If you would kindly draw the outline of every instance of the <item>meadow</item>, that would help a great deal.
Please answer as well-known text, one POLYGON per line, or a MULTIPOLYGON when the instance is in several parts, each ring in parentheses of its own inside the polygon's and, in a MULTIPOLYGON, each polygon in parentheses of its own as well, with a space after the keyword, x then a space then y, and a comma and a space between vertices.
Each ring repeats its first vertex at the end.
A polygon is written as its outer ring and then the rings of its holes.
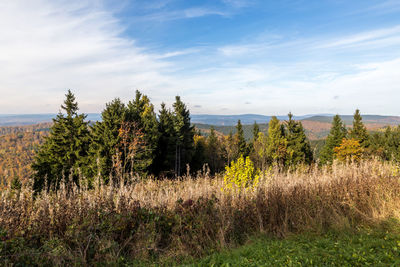
MULTIPOLYGON (((57 193, 43 191, 37 195, 27 186, 17 189, 8 189, 0 192, 0 262, 4 265, 43 265, 52 266, 75 265, 176 265, 180 264, 221 265, 230 260, 232 265, 256 265, 274 258, 292 257, 292 266, 311 264, 320 250, 327 255, 322 258, 325 265, 352 265, 363 252, 370 251, 374 256, 365 256, 358 264, 394 264, 400 257, 400 237, 398 220, 400 216, 400 169, 397 164, 376 160, 368 160, 357 163, 336 163, 324 167, 310 166, 300 166, 294 171, 283 172, 273 168, 261 177, 257 186, 245 189, 235 188, 227 191, 222 175, 211 176, 205 169, 194 176, 187 175, 175 180, 142 179, 138 176, 132 177, 132 183, 125 185, 95 183, 94 188, 77 187, 73 184, 62 184, 57 193), (338 261, 340 253, 335 253, 335 241, 340 246, 355 246, 342 252, 354 252, 338 261), (373 229, 380 229, 390 221, 392 226, 375 235, 373 229), (335 257, 329 257, 329 246, 332 250, 335 257), (378 248, 383 245, 388 245, 388 250, 378 248), (342 233, 334 238, 332 233, 342 233), (318 250, 313 249, 313 244, 317 244, 318 250)), ((291 265, 284 261, 276 261, 275 265, 291 265)))

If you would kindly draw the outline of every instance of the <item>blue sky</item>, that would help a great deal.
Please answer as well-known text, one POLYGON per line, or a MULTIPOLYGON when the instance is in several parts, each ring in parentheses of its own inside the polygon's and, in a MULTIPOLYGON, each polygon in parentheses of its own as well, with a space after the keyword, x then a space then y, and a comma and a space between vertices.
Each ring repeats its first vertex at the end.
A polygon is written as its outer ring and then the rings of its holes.
POLYGON ((285 114, 290 111, 295 114, 326 113, 352 114, 357 107, 363 113, 400 115, 400 1, 386 0, 333 1, 292 0, 274 1, 239 0, 189 1, 180 0, 148 1, 69 0, 17 0, 0 2, 0 113, 56 113, 68 87, 75 93, 83 112, 100 112, 106 103, 117 97, 129 102, 137 88, 149 96, 158 109, 162 101, 171 104, 178 93, 194 114, 233 114, 254 113, 268 115, 285 114))

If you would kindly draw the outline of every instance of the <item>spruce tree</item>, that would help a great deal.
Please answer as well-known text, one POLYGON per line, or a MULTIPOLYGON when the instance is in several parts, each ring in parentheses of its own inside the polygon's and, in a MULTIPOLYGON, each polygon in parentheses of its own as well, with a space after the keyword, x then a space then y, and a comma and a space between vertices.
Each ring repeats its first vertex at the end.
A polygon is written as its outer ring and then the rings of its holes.
POLYGON ((168 109, 166 107, 165 103, 162 103, 158 118, 159 121, 158 126, 159 137, 157 155, 156 153, 155 166, 157 167, 155 170, 155 174, 160 174, 162 171, 164 175, 169 175, 174 173, 175 169, 175 154, 176 138, 174 124, 174 118, 172 112, 168 109))
POLYGON ((369 143, 369 136, 366 128, 362 121, 362 118, 358 109, 355 112, 353 119, 353 127, 350 131, 350 138, 352 138, 358 141, 363 148, 368 147, 369 143))
POLYGON ((156 156, 159 139, 158 124, 157 117, 154 111, 154 107, 151 103, 149 98, 145 95, 142 95, 137 89, 135 99, 129 102, 127 106, 126 118, 126 122, 130 122, 135 124, 144 134, 144 140, 146 143, 147 149, 141 152, 137 159, 143 162, 148 162, 148 166, 146 169, 151 172, 155 172, 156 167, 154 160, 156 156))
POLYGON ((286 123, 287 132, 286 134, 286 138, 288 142, 287 148, 288 152, 287 165, 291 166, 295 166, 300 163, 310 164, 313 160, 313 156, 310 144, 306 136, 305 131, 302 125, 302 123, 293 119, 293 116, 290 112, 288 115, 289 119, 286 123))
POLYGON ((198 131, 194 136, 194 150, 190 165, 192 173, 200 170, 207 162, 206 156, 207 150, 206 140, 204 136, 201 135, 200 131, 198 131))
POLYGON ((273 116, 269 122, 268 133, 267 149, 266 151, 269 158, 271 162, 275 163, 282 168, 287 157, 287 147, 288 143, 285 137, 285 133, 283 125, 281 125, 277 117, 273 116))
POLYGON ((237 151, 237 147, 235 146, 235 142, 234 137, 232 131, 230 131, 228 136, 225 139, 224 144, 224 148, 227 162, 226 163, 227 165, 231 163, 231 161, 235 160, 236 155, 238 154, 237 151))
POLYGON ((260 130, 259 126, 256 121, 255 121, 253 125, 253 141, 257 139, 258 137, 258 133, 259 135, 260 130))
POLYGON ((221 153, 220 152, 220 147, 218 138, 215 132, 214 127, 211 127, 210 134, 207 138, 206 145, 207 143, 207 155, 208 163, 212 173, 219 171, 220 165, 219 167, 221 153))
POLYGON ((333 118, 332 126, 329 134, 326 140, 326 142, 323 148, 322 149, 320 156, 320 162, 323 164, 331 163, 333 161, 334 155, 334 149, 335 147, 339 147, 342 142, 343 138, 346 138, 347 132, 347 130, 339 115, 335 115, 333 118))
POLYGON ((78 105, 72 92, 69 89, 64 102, 61 108, 67 115, 60 112, 53 121, 53 125, 50 130, 50 133, 36 155, 32 167, 34 171, 33 180, 34 178, 34 190, 37 192, 42 190, 47 183, 47 191, 51 188, 58 189, 63 177, 68 185, 71 181, 79 186, 79 178, 88 174, 88 154, 90 139, 90 133, 88 129, 88 124, 85 120, 87 115, 82 114, 78 114, 78 105))
POLYGON ((236 128, 237 132, 235 137, 236 139, 237 154, 236 157, 237 158, 241 156, 245 157, 248 156, 247 144, 245 139, 244 134, 243 127, 240 120, 239 119, 236 128))
POLYGON ((92 175, 100 174, 103 180, 107 183, 110 177, 117 175, 113 171, 113 158, 117 152, 117 147, 121 141, 119 134, 119 131, 125 119, 126 108, 119 98, 117 98, 106 104, 106 108, 101 112, 102 121, 96 122, 92 128, 92 141, 90 146, 92 175))
POLYGON ((194 128, 191 124, 190 119, 190 113, 185 104, 181 100, 179 96, 176 96, 176 100, 173 105, 174 111, 174 127, 176 139, 175 150, 176 155, 175 158, 175 173, 177 177, 181 176, 181 172, 185 170, 186 166, 191 160, 193 154, 194 144, 193 136, 194 138, 194 128))

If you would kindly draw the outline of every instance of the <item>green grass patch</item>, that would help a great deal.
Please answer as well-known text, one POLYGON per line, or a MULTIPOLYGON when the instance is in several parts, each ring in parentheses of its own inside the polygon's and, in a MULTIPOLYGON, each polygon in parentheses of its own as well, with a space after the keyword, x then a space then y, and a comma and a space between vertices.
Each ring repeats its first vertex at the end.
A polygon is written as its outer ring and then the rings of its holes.
POLYGON ((394 228, 392 224, 390 227, 385 226, 378 229, 360 229, 356 231, 330 232, 323 235, 311 234, 305 234, 295 235, 282 239, 278 239, 265 236, 260 236, 250 239, 246 245, 233 250, 216 253, 201 260, 196 263, 192 263, 185 266, 400 266, 400 233, 398 223, 394 228))

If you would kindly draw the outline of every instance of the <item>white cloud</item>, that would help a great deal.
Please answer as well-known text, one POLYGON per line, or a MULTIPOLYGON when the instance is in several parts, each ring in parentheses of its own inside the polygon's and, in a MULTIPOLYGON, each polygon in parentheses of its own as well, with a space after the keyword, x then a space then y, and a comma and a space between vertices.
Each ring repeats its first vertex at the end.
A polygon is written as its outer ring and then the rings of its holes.
POLYGON ((3 67, 0 73, 0 113, 43 112, 56 112, 67 88, 71 88, 76 93, 84 111, 99 111, 101 106, 106 102, 117 96, 127 97, 132 95, 134 89, 160 88, 161 84, 167 84, 169 78, 161 73, 172 65, 168 62, 159 60, 160 56, 148 53, 143 49, 135 45, 134 41, 120 37, 123 28, 111 14, 104 11, 98 1, 47 1, 43 0, 17 1, 1 1, 0 6, 0 63, 3 67))
POLYGON ((384 44, 388 45, 399 44, 400 25, 397 26, 360 33, 337 40, 331 41, 333 42, 328 42, 320 46, 320 48, 327 48, 349 46, 356 46, 372 44, 384 44))

